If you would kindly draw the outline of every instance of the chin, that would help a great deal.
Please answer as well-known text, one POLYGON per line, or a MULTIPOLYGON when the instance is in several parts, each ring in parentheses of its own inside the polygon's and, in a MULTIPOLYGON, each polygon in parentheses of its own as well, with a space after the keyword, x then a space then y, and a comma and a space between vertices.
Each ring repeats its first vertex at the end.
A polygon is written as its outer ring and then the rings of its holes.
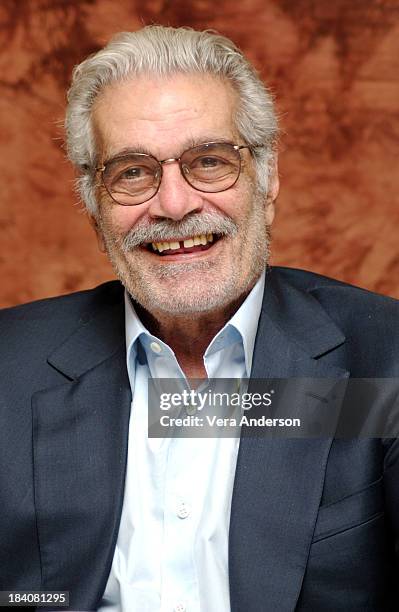
POLYGON ((225 308, 232 302, 232 295, 221 291, 215 292, 214 288, 206 287, 201 292, 200 287, 193 287, 191 282, 191 288, 184 288, 180 287, 174 290, 166 291, 160 289, 149 292, 137 289, 136 285, 127 288, 132 297, 144 308, 151 313, 179 316, 187 316, 202 313, 208 313, 225 308))
POLYGON ((209 313, 226 308, 238 298, 240 293, 234 278, 225 279, 225 283, 221 283, 220 278, 216 282, 214 275, 205 275, 196 276, 182 275, 160 279, 144 279, 120 278, 127 290, 133 298, 137 302, 146 310, 154 315, 188 316, 203 313, 209 313))
POLYGON ((194 262, 183 264, 171 264, 166 266, 149 269, 140 268, 139 262, 124 262, 123 268, 113 265, 120 280, 134 300, 143 308, 157 318, 163 315, 179 317, 205 314, 225 310, 244 299, 260 275, 265 263, 264 258, 248 273, 248 268, 244 272, 237 267, 226 266, 224 262, 194 262))

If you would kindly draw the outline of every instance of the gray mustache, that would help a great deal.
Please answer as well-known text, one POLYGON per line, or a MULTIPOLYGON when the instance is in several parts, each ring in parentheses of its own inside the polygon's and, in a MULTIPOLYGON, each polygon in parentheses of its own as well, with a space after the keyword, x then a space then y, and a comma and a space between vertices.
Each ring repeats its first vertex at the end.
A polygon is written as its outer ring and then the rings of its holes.
POLYGON ((180 221, 175 221, 168 219, 157 221, 149 225, 138 225, 128 232, 122 241, 121 247, 124 252, 128 252, 133 249, 145 243, 167 241, 174 239, 181 240, 190 236, 213 233, 224 236, 233 237, 238 232, 238 226, 233 220, 225 216, 215 213, 204 213, 200 214, 196 213, 186 217, 180 221))

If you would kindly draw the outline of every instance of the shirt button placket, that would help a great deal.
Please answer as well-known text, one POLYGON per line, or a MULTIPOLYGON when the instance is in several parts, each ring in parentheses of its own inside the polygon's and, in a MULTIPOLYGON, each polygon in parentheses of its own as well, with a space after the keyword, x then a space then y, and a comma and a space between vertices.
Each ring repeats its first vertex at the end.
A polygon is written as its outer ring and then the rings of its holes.
POLYGON ((181 519, 186 519, 190 514, 190 507, 183 501, 181 501, 178 506, 177 511, 177 516, 181 519))
POLYGON ((192 416, 196 414, 197 411, 197 407, 194 405, 188 405, 186 408, 186 413, 188 416, 192 416))

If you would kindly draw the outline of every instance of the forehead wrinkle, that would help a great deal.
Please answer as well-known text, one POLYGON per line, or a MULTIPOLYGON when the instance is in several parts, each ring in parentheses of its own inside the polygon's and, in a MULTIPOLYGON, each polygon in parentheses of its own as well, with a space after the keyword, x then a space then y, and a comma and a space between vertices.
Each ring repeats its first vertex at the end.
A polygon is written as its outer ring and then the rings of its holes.
MULTIPOLYGON (((152 118, 148 117, 145 107, 139 108, 133 104, 132 115, 126 104, 122 106, 123 111, 119 114, 119 104, 122 94, 129 83, 120 83, 103 91, 94 104, 92 117, 97 148, 102 160, 136 152, 149 154, 162 159, 179 156, 187 149, 202 143, 214 141, 228 141, 237 144, 244 144, 239 137, 234 120, 236 105, 236 95, 230 84, 223 88, 226 93, 228 103, 222 107, 216 104, 223 116, 214 125, 201 131, 202 115, 208 125, 207 115, 213 116, 212 103, 209 107, 200 102, 198 106, 194 103, 194 108, 188 109, 179 105, 171 108, 170 102, 176 103, 175 90, 171 95, 170 84, 174 79, 159 80, 157 90, 158 104, 151 106, 152 118), (184 126, 186 118, 184 116, 187 111, 195 115, 187 118, 188 124, 184 126), (194 116, 200 111, 197 122, 194 116), (175 112, 181 118, 176 120, 175 112), (147 131, 145 123, 149 123, 147 131), (164 146, 160 144, 164 140, 164 146)), ((217 79, 207 79, 216 81, 216 87, 221 86, 217 79)), ((190 79, 184 75, 183 82, 190 79)), ((138 85, 143 81, 148 81, 140 79, 138 85)), ((136 82, 132 82, 133 90, 136 82)), ((142 93, 139 88, 139 98, 142 93)), ((149 83, 153 83, 150 78, 149 83)))
MULTIPOLYGON (((177 149, 167 157, 163 157, 161 159, 178 158, 187 150, 194 147, 211 142, 228 142, 234 144, 240 144, 232 141, 235 139, 233 138, 224 137, 212 135, 213 136, 190 137, 185 141, 183 143, 177 151, 177 149)), ((123 148, 109 151, 106 156, 103 163, 107 163, 112 160, 121 157, 132 155, 136 153, 141 153, 153 156, 158 159, 157 157, 151 149, 141 144, 133 144, 123 148)))

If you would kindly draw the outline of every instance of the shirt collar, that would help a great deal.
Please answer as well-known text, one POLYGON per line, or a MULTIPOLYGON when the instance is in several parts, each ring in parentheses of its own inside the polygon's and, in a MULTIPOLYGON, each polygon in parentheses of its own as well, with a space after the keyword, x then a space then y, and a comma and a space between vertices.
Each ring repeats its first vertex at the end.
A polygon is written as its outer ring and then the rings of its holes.
POLYGON ((129 294, 125 288, 125 327, 126 343, 127 353, 129 353, 139 337, 143 334, 145 335, 150 333, 148 331, 142 323, 137 314, 129 294))
MULTIPOLYGON (((265 283, 265 271, 261 276, 243 303, 233 316, 218 333, 212 341, 205 352, 205 356, 216 350, 222 349, 226 344, 232 341, 232 331, 236 329, 243 342, 246 370, 248 377, 252 367, 253 353, 259 318, 261 310, 265 283)), ((136 344, 139 337, 143 335, 149 338, 153 338, 162 344, 164 343, 152 336, 142 323, 137 314, 131 299, 127 291, 125 289, 125 322, 126 338, 127 358, 128 362, 136 356, 137 352, 136 344)))
POLYGON ((209 346, 205 354, 211 351, 218 342, 218 338, 225 338, 229 337, 229 333, 233 330, 237 331, 242 341, 244 349, 245 363, 248 378, 251 372, 254 348, 259 319, 262 305, 265 282, 265 270, 243 303, 233 316, 217 334, 209 346))

